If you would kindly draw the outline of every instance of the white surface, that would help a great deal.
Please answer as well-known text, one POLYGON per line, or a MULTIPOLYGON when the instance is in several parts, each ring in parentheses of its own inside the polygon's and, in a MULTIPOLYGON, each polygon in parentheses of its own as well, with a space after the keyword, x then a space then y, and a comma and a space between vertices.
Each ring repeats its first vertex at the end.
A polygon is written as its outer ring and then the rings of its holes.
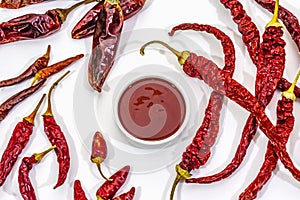
MULTIPOLYGON (((79 8, 70 15, 60 31, 46 38, 33 41, 25 41, 2 45, 0 49, 0 80, 19 74, 38 57, 44 53, 49 43, 52 47, 50 64, 80 53, 85 53, 85 58, 78 61, 69 68, 72 72, 56 89, 53 95, 53 107, 56 118, 66 135, 71 151, 71 168, 66 183, 56 190, 51 189, 56 184, 58 166, 56 160, 55 154, 48 155, 31 173, 31 179, 36 189, 37 199, 73 199, 73 193, 72 185, 75 179, 80 179, 89 199, 95 199, 95 192, 103 181, 99 176, 96 168, 89 160, 89 151, 83 143, 75 123, 73 108, 74 87, 80 72, 85 68, 90 52, 91 38, 80 40, 71 40, 70 32, 75 24, 93 4, 79 8)), ((148 0, 146 6, 138 15, 125 22, 123 30, 128 31, 151 29, 155 29, 168 30, 175 25, 185 22, 192 22, 216 25, 228 34, 233 40, 237 53, 236 70, 233 77, 243 84, 252 92, 254 91, 255 69, 249 58, 236 27, 228 11, 216 0, 196 1, 186 3, 178 0, 174 1, 169 0, 161 1, 148 0)), ((267 142, 266 138, 261 134, 257 134, 249 149, 245 160, 235 174, 220 182, 208 185, 195 185, 179 184, 174 199, 213 199, 234 200, 252 180, 256 175, 263 160, 267 142)), ((241 131, 249 114, 229 100, 225 107, 227 112, 223 118, 223 128, 213 149, 211 159, 198 172, 194 172, 195 176, 203 176, 217 172, 224 168, 230 161, 239 142, 241 131)), ((159 199, 168 199, 169 191, 175 175, 174 167, 169 165, 163 169, 150 173, 132 173, 120 192, 128 191, 131 186, 136 186, 137 190, 136 199, 146 200, 159 199)), ((291 200, 298 199, 300 194, 300 184, 292 178, 289 172, 279 163, 274 175, 256 199, 287 199, 291 200)), ((15 125, 19 121, 31 111, 43 92, 47 92, 50 85, 58 76, 57 75, 49 80, 47 85, 37 94, 25 100, 22 104, 18 105, 0 125, 1 134, 0 149, 1 155, 15 125)), ((209 55, 221 68, 223 64, 222 51, 218 42, 205 34, 190 32, 181 32, 174 35, 174 40, 183 36, 195 41, 196 46, 188 50, 202 52, 209 55)), ((42 13, 49 9, 72 5, 72 1, 51 1, 38 5, 34 5, 17 10, 0 9, 0 21, 6 21, 17 16, 31 12, 42 13)), ((47 148, 49 144, 43 130, 41 117, 37 117, 35 129, 30 141, 21 156, 27 156, 47 148)), ((0 188, 0 199, 10 200, 21 199, 18 189, 17 176, 17 169, 20 163, 19 159, 3 187, 0 188)), ((286 32, 285 37, 287 44, 287 63, 284 75, 288 80, 292 80, 299 64, 298 50, 286 32)), ((265 24, 269 21, 271 14, 258 6, 252 1, 240 0, 262 33, 265 24)), ((299 102, 295 103, 296 124, 288 145, 288 150, 298 168, 300 167, 299 147, 299 102)), ((159 52, 150 51, 145 57, 141 57, 136 52, 136 63, 148 64, 160 59, 178 68, 175 57, 166 58, 159 52)), ((30 83, 29 81, 19 85, 1 89, 1 102, 30 83)), ((300 18, 300 4, 295 0, 282 0, 281 4, 289 9, 300 18)), ((281 94, 277 92, 267 111, 273 121, 274 120, 276 103, 281 94)), ((104 165, 103 171, 107 174, 113 173, 115 170, 104 165)), ((122 73, 122 69, 112 71, 112 77, 122 73)), ((197 118, 201 118, 204 108, 200 108, 197 118)), ((38 114, 43 113, 46 108, 45 103, 38 114)), ((189 80, 196 85, 201 83, 197 80, 189 80)), ((186 42, 182 41, 178 44, 184 46, 186 42)), ((192 88, 194 93, 198 89, 192 88)), ((94 131, 86 127, 89 132, 94 131)))

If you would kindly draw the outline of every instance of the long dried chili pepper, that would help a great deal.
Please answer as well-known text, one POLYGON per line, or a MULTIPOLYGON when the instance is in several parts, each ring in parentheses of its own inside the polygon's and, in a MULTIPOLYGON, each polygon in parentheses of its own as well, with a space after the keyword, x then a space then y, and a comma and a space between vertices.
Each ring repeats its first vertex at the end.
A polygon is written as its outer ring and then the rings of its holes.
MULTIPOLYGON (((293 91, 300 74, 300 71, 299 71, 291 87, 286 91, 282 93, 282 99, 278 101, 277 108, 277 121, 276 128, 278 129, 278 133, 282 137, 282 141, 286 144, 288 142, 289 136, 293 129, 295 119, 293 115, 293 101, 297 100, 293 91)), ((244 191, 239 197, 239 199, 244 200, 248 200, 255 199, 258 193, 271 177, 272 173, 275 169, 277 164, 278 158, 275 153, 272 145, 269 141, 265 155, 265 159, 257 177, 253 181, 244 191)))
MULTIPOLYGON (((218 66, 211 61, 206 58, 202 56, 198 56, 195 54, 188 51, 179 52, 172 48, 168 45, 160 41, 155 40, 149 42, 142 46, 140 52, 143 56, 145 47, 153 43, 158 43, 166 47, 174 53, 177 57, 179 62, 183 67, 184 72, 191 77, 197 77, 201 79, 207 84, 214 90, 221 94, 225 95, 232 100, 255 116, 255 117, 259 124, 259 126, 263 133, 267 136, 274 147, 276 153, 279 158, 284 166, 290 171, 294 178, 300 181, 300 172, 295 166, 289 154, 286 150, 285 144, 281 141, 281 137, 274 133, 278 131, 266 114, 263 106, 261 106, 255 97, 243 86, 238 82, 229 76, 228 77, 228 73, 224 72, 218 68, 218 66)), ((197 178, 186 179, 186 182, 192 183, 193 182, 197 182, 197 178)))
MULTIPOLYGON (((94 33, 99 14, 104 5, 104 1, 100 1, 102 2, 97 3, 94 7, 90 9, 82 19, 78 21, 78 22, 74 27, 71 33, 72 37, 72 38, 77 39, 85 38, 93 34, 94 33)), ((131 17, 138 13, 143 7, 145 3, 146 0, 120 0, 120 5, 123 12, 124 17, 124 21, 131 17)))
POLYGON ((21 102, 28 97, 34 93, 39 89, 42 87, 46 80, 47 79, 43 80, 33 86, 27 88, 15 94, 9 98, 4 102, 0 105, 0 121, 4 120, 4 119, 8 114, 17 104, 21 102))
POLYGON ((32 86, 36 81, 42 80, 40 79, 45 79, 59 72, 64 69, 70 65, 74 62, 80 59, 85 55, 81 54, 78 54, 78 55, 68 58, 62 61, 56 63, 40 70, 36 73, 32 82, 32 86))
POLYGON ((44 94, 37 105, 32 113, 26 117, 24 117, 22 121, 17 124, 14 129, 10 139, 5 150, 4 151, 1 158, 0 165, 0 185, 1 187, 4 183, 7 177, 11 171, 18 157, 26 146, 29 140, 33 130, 34 124, 34 119, 38 110, 44 99, 46 95, 44 94))
POLYGON ((0 23, 0 44, 4 44, 18 41, 23 40, 27 40, 45 37, 58 31, 70 12, 82 4, 93 2, 95 0, 86 0, 79 2, 70 7, 65 9, 59 8, 49 10, 43 14, 28 14, 14 18, 6 22, 0 23))
POLYGON ((0 8, 6 8, 13 9, 17 9, 28 5, 35 4, 45 1, 47 0, 2 0, 0 4, 0 8))
POLYGON ((46 67, 47 67, 50 57, 50 45, 48 45, 47 52, 42 56, 35 60, 35 62, 27 68, 24 72, 17 76, 16 77, 5 80, 0 81, 0 87, 4 87, 13 85, 21 82, 32 77, 33 76, 40 70, 46 67))
POLYGON ((112 200, 133 200, 135 193, 135 187, 132 187, 129 191, 118 196, 113 198, 112 200))
POLYGON ((60 127, 55 120, 52 112, 51 99, 51 95, 56 85, 70 72, 68 71, 56 81, 54 82, 49 90, 48 95, 48 106, 46 111, 43 115, 44 129, 44 131, 48 138, 51 144, 56 146, 55 151, 55 152, 57 156, 57 160, 59 165, 59 169, 58 178, 56 185, 55 184, 54 189, 60 186, 65 182, 70 166, 70 156, 68 144, 63 132, 62 131, 60 127))
POLYGON ((56 148, 57 147, 53 146, 52 147, 44 151, 45 152, 37 153, 34 154, 30 157, 24 157, 22 160, 22 162, 19 168, 18 179, 19 186, 19 190, 24 200, 35 200, 37 199, 35 193, 33 185, 31 183, 29 175, 30 170, 32 169, 34 165, 39 163, 47 153, 56 148))
MULTIPOLYGON (((205 115, 201 125, 193 139, 191 143, 186 149, 186 150, 182 155, 182 160, 176 167, 177 176, 176 177, 173 184, 170 196, 170 199, 172 199, 175 191, 176 186, 181 179, 185 179, 190 177, 189 172, 193 170, 198 168, 206 163, 210 156, 210 148, 214 145, 217 135, 219 131, 219 124, 220 112, 222 107, 224 96, 213 91, 210 97, 208 105, 205 111, 205 115)), ((209 25, 195 24, 189 24, 185 23, 175 27, 171 30, 170 35, 173 35, 176 30, 187 30, 204 31, 208 33, 212 34, 219 40, 220 40, 223 48, 223 52, 225 56, 225 65, 223 70, 228 72, 232 76, 234 70, 235 64, 235 55, 234 46, 231 40, 225 33, 214 27, 209 25)))
POLYGON ((108 200, 113 198, 116 193, 125 182, 129 173, 130 170, 130 166, 126 165, 128 166, 125 166, 121 169, 112 175, 109 179, 113 181, 105 181, 99 188, 96 193, 97 200, 108 200))
POLYGON ((107 155, 107 147, 105 139, 104 139, 102 134, 98 131, 96 131, 93 138, 92 145, 91 157, 90 160, 97 165, 98 171, 99 169, 100 174, 104 179, 109 181, 109 180, 103 173, 101 169, 101 163, 106 159, 107 155))
POLYGON ((79 180, 75 180, 74 183, 74 200, 88 200, 83 189, 81 185, 81 182, 79 180))
POLYGON ((122 10, 119 4, 119 0, 105 0, 103 8, 100 10, 93 38, 92 53, 89 61, 88 68, 88 77, 89 83, 94 90, 101 92, 102 87, 107 76, 113 65, 120 38, 121 30, 122 32, 123 22, 124 18, 122 10))

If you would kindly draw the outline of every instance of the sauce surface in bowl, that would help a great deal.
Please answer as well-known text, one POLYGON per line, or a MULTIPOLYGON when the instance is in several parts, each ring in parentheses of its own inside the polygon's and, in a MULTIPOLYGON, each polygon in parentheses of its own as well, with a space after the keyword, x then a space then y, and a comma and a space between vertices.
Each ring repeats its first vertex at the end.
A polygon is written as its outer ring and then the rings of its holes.
POLYGON ((183 96, 176 86, 168 81, 160 78, 153 77, 149 78, 143 78, 129 85, 122 93, 118 105, 118 115, 121 124, 127 132, 136 138, 149 141, 162 140, 172 136, 180 127, 185 119, 186 111, 186 104, 183 96))

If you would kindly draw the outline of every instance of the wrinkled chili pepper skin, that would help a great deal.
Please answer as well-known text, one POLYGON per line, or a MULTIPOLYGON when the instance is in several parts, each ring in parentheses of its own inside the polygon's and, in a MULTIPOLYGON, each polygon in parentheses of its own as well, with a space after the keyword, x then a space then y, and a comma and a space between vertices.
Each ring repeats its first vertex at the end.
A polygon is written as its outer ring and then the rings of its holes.
POLYGON ((124 16, 121 8, 118 3, 112 5, 105 0, 103 7, 99 13, 98 19, 96 25, 95 31, 93 37, 92 53, 89 61, 88 68, 88 77, 89 83, 94 90, 101 92, 102 87, 114 63, 116 53, 118 46, 123 25, 124 16))
POLYGON ((35 4, 45 1, 47 0, 2 0, 0 4, 0 8, 6 8, 13 9, 17 9, 28 5, 35 4))
POLYGON ((135 187, 132 187, 129 191, 118 196, 113 198, 112 200, 133 200, 135 193, 135 187))
MULTIPOLYGON (((86 13, 86 14, 74 27, 71 32, 72 38, 77 39, 85 38, 92 35, 94 33, 96 25, 97 19, 98 21, 98 16, 100 12, 103 7, 104 1, 102 1, 98 3, 86 13)), ((146 0, 120 0, 120 5, 124 16, 124 20, 126 20, 135 15, 142 9, 144 5, 146 0)))
POLYGON ((81 185, 81 182, 79 180, 75 180, 74 183, 74 200, 88 200, 83 189, 81 185))
POLYGON ((55 151, 55 152, 57 156, 57 160, 59 165, 59 169, 58 178, 56 185, 55 184, 54 189, 62 185, 65 181, 67 177, 69 169, 70 169, 70 156, 68 144, 63 132, 62 131, 60 127, 56 122, 53 116, 51 116, 43 115, 44 129, 44 131, 48 138, 51 144, 56 146, 55 151))
POLYGON ((128 166, 125 166, 121 169, 112 175, 109 179, 113 181, 105 181, 96 192, 97 199, 106 200, 112 199, 115 195, 116 193, 125 182, 129 173, 130 169, 130 166, 126 165, 128 166))
POLYGON ((47 79, 43 80, 33 86, 27 88, 19 92, 12 96, 0 105, 0 121, 2 121, 9 113, 13 108, 15 106, 34 93, 42 87, 46 80, 47 79))
POLYGON ((50 10, 43 14, 29 14, 14 18, 6 22, 2 22, 0 25, 0 44, 4 44, 18 41, 23 40, 27 40, 45 37, 59 30, 62 24, 62 22, 60 18, 59 13, 54 10, 50 10))

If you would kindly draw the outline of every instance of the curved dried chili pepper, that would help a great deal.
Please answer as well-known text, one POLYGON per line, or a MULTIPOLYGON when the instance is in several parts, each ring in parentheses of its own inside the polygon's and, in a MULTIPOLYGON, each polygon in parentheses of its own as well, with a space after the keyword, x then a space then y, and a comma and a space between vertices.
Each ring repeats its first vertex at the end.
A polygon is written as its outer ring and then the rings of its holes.
POLYGON ((22 73, 16 77, 5 80, 0 81, 0 87, 4 87, 13 85, 21 82, 32 77, 33 76, 40 70, 46 67, 47 67, 50 57, 50 45, 48 45, 47 51, 43 56, 36 59, 34 63, 31 65, 22 73))
POLYGON ((27 88, 17 93, 9 98, 4 102, 0 105, 0 121, 2 121, 14 107, 15 106, 31 95, 35 92, 42 87, 46 80, 47 79, 43 80, 33 86, 27 88))
POLYGON ((59 72, 64 69, 70 65, 74 62, 80 59, 85 55, 82 54, 78 54, 77 56, 71 57, 47 67, 40 70, 36 73, 32 82, 32 86, 36 81, 42 80, 40 79, 45 79, 59 72))
POLYGON ((59 165, 59 169, 58 178, 56 185, 55 184, 54 189, 60 186, 65 182, 70 166, 70 156, 68 144, 63 132, 62 131, 60 127, 55 120, 52 112, 51 101, 51 95, 55 87, 69 72, 70 71, 68 71, 55 82, 52 85, 48 93, 48 106, 46 112, 42 115, 43 117, 44 127, 44 131, 48 138, 51 144, 56 146, 55 151, 55 152, 57 156, 57 160, 59 165))
POLYGON ((47 153, 56 148, 57 147, 53 146, 52 147, 43 152, 34 154, 30 157, 24 157, 22 160, 22 162, 19 168, 18 179, 19 186, 19 190, 24 200, 37 200, 33 186, 31 183, 29 176, 29 173, 30 171, 33 167, 33 165, 38 164, 47 153))
POLYGON ((83 189, 81 185, 81 182, 79 180, 75 180, 74 183, 74 200, 88 200, 83 189))
POLYGON ((58 8, 49 10, 43 14, 28 14, 14 18, 6 22, 0 23, 0 44, 4 44, 18 41, 23 40, 27 40, 45 37, 58 31, 70 12, 82 4, 90 3, 95 0, 86 0, 79 2, 68 8, 64 9, 58 8))
MULTIPOLYGON (((182 160, 176 167, 177 176, 174 181, 170 195, 170 199, 172 199, 175 191, 176 186, 181 179, 189 178, 190 174, 188 173, 192 170, 197 169, 202 165, 206 163, 210 156, 210 148, 214 145, 217 135, 219 131, 219 124, 220 112, 222 107, 224 96, 213 91, 210 97, 208 105, 205 111, 205 115, 201 125, 193 139, 191 143, 186 149, 186 150, 182 155, 182 160)), ((219 40, 220 40, 223 48, 223 52, 225 56, 225 65, 223 70, 228 72, 232 76, 234 70, 235 64, 235 55, 234 46, 231 40, 225 33, 214 27, 209 25, 195 24, 191 24, 186 23, 178 25, 171 30, 170 35, 173 35, 175 31, 180 30, 187 30, 204 31, 208 33, 212 34, 219 40)))
MULTIPOLYGON (((235 80, 228 76, 228 73, 224 72, 218 68, 218 66, 211 61, 206 58, 202 56, 198 56, 195 54, 188 51, 179 52, 172 48, 168 45, 160 41, 155 40, 147 43, 141 48, 140 52, 143 56, 145 47, 153 43, 158 43, 166 47, 172 51, 177 57, 180 64, 183 65, 183 69, 186 74, 192 77, 202 78, 204 82, 210 86, 214 90, 221 94, 225 95, 232 100, 255 116, 263 133, 267 136, 274 147, 276 153, 279 158, 284 166, 290 171, 294 178, 300 181, 300 171, 296 168, 287 151, 285 144, 281 141, 281 137, 275 134, 277 130, 268 117, 265 112, 263 106, 261 106, 257 100, 248 90, 235 80)), ((197 178, 186 179, 187 183, 197 182, 197 178)))
MULTIPOLYGON (((78 22, 74 27, 71 32, 72 38, 77 39, 85 38, 93 34, 94 33, 99 14, 104 5, 104 1, 102 1, 98 3, 86 13, 84 17, 80 20, 78 22)), ((143 7, 146 1, 147 0, 120 0, 120 6, 122 10, 124 16, 124 20, 126 20, 138 13, 143 7)))
POLYGON ((18 123, 15 127, 8 143, 2 155, 0 163, 0 185, 1 187, 4 183, 7 177, 11 171, 18 157, 26 146, 29 140, 33 130, 34 124, 34 119, 38 110, 44 99, 46 95, 44 94, 37 105, 32 113, 26 117, 24 117, 22 121, 18 123))
POLYGON ((110 181, 103 173, 101 169, 101 163, 106 159, 107 155, 107 147, 106 142, 104 139, 102 134, 98 131, 96 132, 95 132, 92 143, 92 147, 91 156, 90 160, 97 165, 99 171, 101 176, 105 179, 105 180, 110 181))
POLYGON ((17 9, 28 5, 35 4, 45 1, 47 0, 2 0, 0 4, 0 8, 17 9))
POLYGON ((133 200, 135 193, 135 187, 132 187, 129 191, 118 196, 113 198, 112 200, 133 200))
POLYGON ((102 87, 106 78, 114 63, 116 53, 118 46, 123 25, 124 16, 118 0, 105 0, 104 5, 99 14, 93 38, 92 53, 89 61, 88 68, 88 77, 89 83, 94 90, 101 92, 102 87))
POLYGON ((105 181, 99 188, 96 193, 97 200, 108 200, 113 198, 116 193, 125 182, 129 173, 130 170, 130 166, 126 165, 128 166, 125 166, 121 169, 112 175, 109 179, 113 181, 105 181))

